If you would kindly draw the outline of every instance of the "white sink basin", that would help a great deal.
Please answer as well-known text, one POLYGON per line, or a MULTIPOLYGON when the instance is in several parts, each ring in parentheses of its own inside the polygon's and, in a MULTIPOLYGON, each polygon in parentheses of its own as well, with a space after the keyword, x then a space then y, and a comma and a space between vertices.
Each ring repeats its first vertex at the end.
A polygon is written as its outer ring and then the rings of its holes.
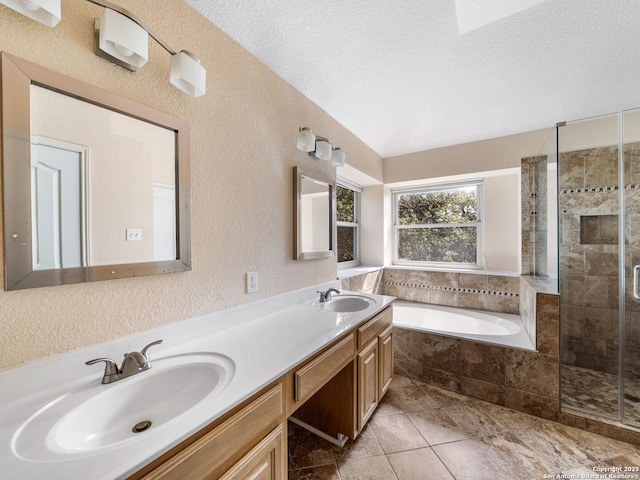
POLYGON ((100 372, 96 372, 96 381, 62 396, 39 411, 20 427, 14 436, 12 446, 15 454, 26 460, 43 461, 66 458, 70 455, 92 454, 99 450, 120 446, 125 442, 132 443, 145 440, 166 428, 194 408, 218 395, 229 384, 235 372, 235 363, 224 355, 204 353, 171 356, 155 359, 151 369, 113 383, 104 385, 100 383, 101 377, 100 372))
POLYGON ((341 313, 356 312, 364 310, 375 304, 375 300, 364 296, 354 295, 341 295, 339 296, 333 296, 331 300, 325 303, 325 309, 335 312, 341 313))

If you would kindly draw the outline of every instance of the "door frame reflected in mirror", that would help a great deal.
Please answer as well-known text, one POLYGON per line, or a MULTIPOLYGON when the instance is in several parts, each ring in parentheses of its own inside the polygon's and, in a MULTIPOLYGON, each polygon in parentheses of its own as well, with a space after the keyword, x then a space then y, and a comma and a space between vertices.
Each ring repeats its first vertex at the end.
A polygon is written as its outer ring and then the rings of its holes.
POLYGON ((129 277, 191 270, 191 222, 190 189, 190 130, 189 123, 99 88, 61 74, 6 53, 1 53, 2 74, 3 187, 5 290, 13 290, 129 277), (176 215, 176 259, 169 260, 42 270, 33 270, 33 259, 31 201, 31 105, 30 88, 32 84, 171 130, 175 131, 175 153, 176 215))

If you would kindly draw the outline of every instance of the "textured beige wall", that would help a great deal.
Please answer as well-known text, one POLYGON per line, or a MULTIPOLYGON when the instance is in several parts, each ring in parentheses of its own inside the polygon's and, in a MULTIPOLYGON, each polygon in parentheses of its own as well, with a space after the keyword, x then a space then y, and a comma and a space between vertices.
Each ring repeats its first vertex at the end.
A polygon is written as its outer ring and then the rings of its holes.
POLYGON ((375 178, 382 178, 382 159, 342 126, 180 0, 124 0, 115 2, 137 15, 174 49, 185 49, 197 53, 207 70, 207 95, 194 100, 169 84, 169 54, 150 40, 149 63, 135 74, 99 58, 93 54, 93 21, 102 13, 102 7, 76 0, 62 0, 63 20, 53 29, 30 20, 0 5, 0 50, 92 84, 191 122, 192 240, 194 269, 190 272, 0 293, 0 367, 12 366, 36 358, 130 334, 213 311, 335 279, 336 259, 293 262, 292 202, 294 165, 335 177, 335 169, 326 163, 320 164, 295 148, 297 128, 305 125, 333 140, 347 152, 349 163, 375 178), (249 295, 243 290, 246 271, 259 271, 260 293, 249 295))
POLYGON ((384 180, 386 184, 422 179, 426 179, 519 167, 521 158, 537 155, 548 147, 550 137, 555 135, 551 128, 486 140, 430 150, 384 159, 384 180))

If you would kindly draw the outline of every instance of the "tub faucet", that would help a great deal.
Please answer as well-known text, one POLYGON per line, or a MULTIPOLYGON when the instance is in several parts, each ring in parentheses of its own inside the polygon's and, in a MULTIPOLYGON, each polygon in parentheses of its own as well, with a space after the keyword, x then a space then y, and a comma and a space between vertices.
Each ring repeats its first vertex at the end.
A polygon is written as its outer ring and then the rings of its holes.
POLYGON ((86 362, 86 365, 92 365, 99 362, 105 362, 105 370, 102 381, 103 384, 109 384, 149 369, 151 368, 151 361, 147 351, 150 347, 162 343, 163 340, 157 340, 144 347, 141 352, 132 352, 124 354, 124 359, 120 368, 117 365, 111 358, 98 358, 86 362))
POLYGON ((316 293, 320 293, 319 302, 323 303, 331 300, 331 296, 332 292, 334 292, 340 295, 340 291, 334 288, 330 288, 326 291, 317 291, 316 293))

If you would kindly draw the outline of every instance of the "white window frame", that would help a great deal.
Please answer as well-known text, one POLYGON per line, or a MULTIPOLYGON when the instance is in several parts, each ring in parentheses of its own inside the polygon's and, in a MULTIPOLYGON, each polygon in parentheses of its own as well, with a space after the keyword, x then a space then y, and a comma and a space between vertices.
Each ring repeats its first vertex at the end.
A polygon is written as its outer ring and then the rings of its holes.
POLYGON ((484 236, 483 227, 483 179, 475 179, 459 182, 437 183, 396 189, 392 189, 393 213, 393 264, 407 266, 423 266, 440 268, 459 269, 482 269, 484 256, 483 241, 484 236), (477 221, 472 223, 458 224, 449 224, 441 223, 421 225, 398 225, 398 197, 400 194, 428 192, 467 187, 475 185, 477 194, 477 221), (444 227, 476 227, 476 263, 444 262, 416 261, 406 260, 398 258, 398 236, 399 230, 415 228, 441 228, 444 227))
MULTIPOLYGON (((354 222, 336 221, 336 227, 346 227, 355 228, 354 255, 354 260, 342 262, 337 261, 338 269, 345 269, 360 266, 360 249, 361 233, 360 225, 361 215, 360 211, 361 205, 361 201, 362 187, 346 180, 338 177, 336 184, 341 187, 355 192, 354 199, 354 222)), ((338 238, 336 229, 336 255, 339 250, 337 243, 338 238)))

